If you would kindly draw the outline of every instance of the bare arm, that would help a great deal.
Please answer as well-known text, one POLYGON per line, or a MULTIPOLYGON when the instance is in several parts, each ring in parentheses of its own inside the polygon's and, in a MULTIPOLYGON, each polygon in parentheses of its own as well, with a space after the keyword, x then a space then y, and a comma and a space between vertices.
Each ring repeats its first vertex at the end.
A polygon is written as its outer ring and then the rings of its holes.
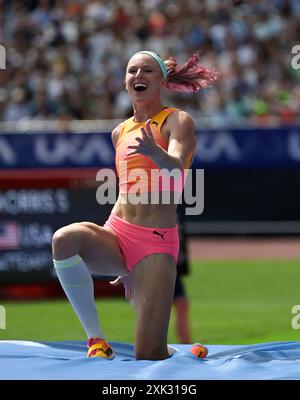
POLYGON ((193 121, 189 114, 183 111, 179 111, 179 113, 174 114, 173 118, 169 118, 168 125, 170 132, 168 150, 166 153, 165 151, 161 152, 156 161, 160 168, 165 168, 169 169, 176 168, 184 169, 187 160, 189 160, 194 152, 196 147, 195 126, 193 121))

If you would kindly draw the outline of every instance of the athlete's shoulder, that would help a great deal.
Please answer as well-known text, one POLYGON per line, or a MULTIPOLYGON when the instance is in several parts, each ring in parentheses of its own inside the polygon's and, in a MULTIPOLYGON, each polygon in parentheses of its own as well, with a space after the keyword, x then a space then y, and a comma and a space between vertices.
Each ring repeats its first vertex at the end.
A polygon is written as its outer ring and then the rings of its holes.
POLYGON ((168 119, 169 123, 174 126, 174 125, 182 127, 183 126, 188 128, 195 129, 195 124, 193 119, 191 115, 187 112, 183 110, 179 109, 174 109, 174 110, 170 115, 168 119))
POLYGON ((117 142, 122 131, 124 127, 124 125, 126 121, 124 121, 119 124, 112 130, 111 137, 114 147, 116 147, 117 142))

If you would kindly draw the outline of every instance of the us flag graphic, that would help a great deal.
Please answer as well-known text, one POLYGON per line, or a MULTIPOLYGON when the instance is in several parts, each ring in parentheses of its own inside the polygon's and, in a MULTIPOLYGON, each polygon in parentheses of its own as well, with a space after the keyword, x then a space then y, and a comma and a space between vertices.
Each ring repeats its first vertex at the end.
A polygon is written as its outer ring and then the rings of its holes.
POLYGON ((20 229, 18 225, 14 222, 0 222, 0 250, 8 250, 19 249, 20 245, 20 229))

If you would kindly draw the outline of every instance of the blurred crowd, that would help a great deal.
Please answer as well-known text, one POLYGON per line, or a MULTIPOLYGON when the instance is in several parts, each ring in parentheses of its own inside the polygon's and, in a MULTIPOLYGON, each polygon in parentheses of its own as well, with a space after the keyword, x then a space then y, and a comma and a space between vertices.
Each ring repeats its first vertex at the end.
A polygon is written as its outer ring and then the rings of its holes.
POLYGON ((201 63, 208 67, 215 67, 222 75, 214 88, 203 90, 196 94, 179 94, 165 90, 163 96, 163 104, 183 108, 196 118, 209 119, 214 126, 223 126, 244 118, 265 125, 275 116, 282 124, 293 124, 299 116, 300 104, 300 69, 292 68, 292 47, 300 42, 300 0, 250 0, 246 1, 228 0, 72 0, 0 0, 0 43, 6 47, 6 70, 0 70, 0 121, 72 119, 122 119, 132 114, 131 106, 124 88, 124 75, 127 62, 135 52, 144 49, 156 51, 163 58, 173 55, 181 64, 198 49, 201 56, 201 63))

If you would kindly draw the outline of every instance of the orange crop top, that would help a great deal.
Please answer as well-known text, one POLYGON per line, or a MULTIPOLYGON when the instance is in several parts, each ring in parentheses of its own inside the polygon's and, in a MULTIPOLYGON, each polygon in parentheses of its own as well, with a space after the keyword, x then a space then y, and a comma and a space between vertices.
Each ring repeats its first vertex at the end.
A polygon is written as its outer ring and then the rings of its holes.
MULTIPOLYGON (((134 116, 124 122, 118 137, 116 145, 116 154, 115 159, 116 169, 119 180, 119 192, 122 193, 160 192, 166 190, 176 192, 182 192, 184 184, 185 176, 184 171, 176 170, 170 172, 164 173, 151 158, 141 154, 135 154, 128 156, 127 155, 131 150, 126 147, 137 143, 135 137, 143 137, 140 128, 145 126, 145 122, 134 122, 134 116)), ((177 110, 176 108, 170 108, 166 107, 152 118, 150 125, 155 142, 167 151, 168 147, 168 143, 164 139, 161 134, 161 127, 168 115, 177 110)), ((187 160, 185 168, 189 168, 193 154, 187 160)))

